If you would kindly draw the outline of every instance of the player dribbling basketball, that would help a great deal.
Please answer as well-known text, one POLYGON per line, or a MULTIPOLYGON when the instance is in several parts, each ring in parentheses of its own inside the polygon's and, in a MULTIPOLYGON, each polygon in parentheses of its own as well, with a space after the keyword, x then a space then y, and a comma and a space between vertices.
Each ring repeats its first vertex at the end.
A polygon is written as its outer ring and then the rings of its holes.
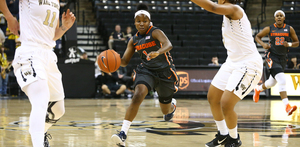
POLYGON ((121 66, 125 67, 129 62, 136 50, 139 54, 142 62, 136 69, 134 85, 135 89, 131 104, 130 105, 126 112, 121 131, 119 133, 112 136, 112 141, 119 146, 125 146, 125 141, 127 137, 128 131, 131 123, 137 114, 140 105, 150 90, 155 89, 158 93, 161 110, 164 115, 164 120, 169 121, 173 116, 176 109, 176 100, 172 98, 174 93, 177 89, 178 78, 175 69, 171 56, 169 52, 172 48, 172 44, 162 30, 159 29, 154 26, 150 25, 151 19, 150 13, 147 11, 148 9, 147 5, 143 4, 139 4, 137 7, 137 11, 134 17, 136 29, 139 31, 132 37, 129 42, 126 50, 121 60, 121 66))

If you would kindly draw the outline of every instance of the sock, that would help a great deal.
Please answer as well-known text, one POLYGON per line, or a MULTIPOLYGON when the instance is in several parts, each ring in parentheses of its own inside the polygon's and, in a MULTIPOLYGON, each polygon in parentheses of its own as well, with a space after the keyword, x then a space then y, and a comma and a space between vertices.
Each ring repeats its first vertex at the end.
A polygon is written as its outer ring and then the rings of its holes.
POLYGON ((221 135, 227 135, 228 133, 228 129, 226 124, 225 119, 224 119, 220 121, 216 121, 215 119, 215 122, 217 126, 218 130, 219 130, 221 135))
POLYGON ((127 134, 129 129, 132 122, 131 122, 127 120, 123 120, 123 124, 121 130, 122 131, 124 131, 127 136, 127 134))
POLYGON ((229 135, 232 137, 230 138, 237 139, 238 135, 237 137, 237 125, 235 128, 231 129, 229 129, 229 135))
POLYGON ((264 91, 263 87, 261 86, 264 84, 260 85, 259 84, 258 89, 260 91, 264 91))
POLYGON ((285 106, 289 104, 288 98, 286 98, 282 99, 282 100, 285 105, 285 106))
POLYGON ((40 147, 44 146, 43 142, 44 144, 44 133, 42 132, 33 132, 35 133, 30 133, 33 147, 40 147))

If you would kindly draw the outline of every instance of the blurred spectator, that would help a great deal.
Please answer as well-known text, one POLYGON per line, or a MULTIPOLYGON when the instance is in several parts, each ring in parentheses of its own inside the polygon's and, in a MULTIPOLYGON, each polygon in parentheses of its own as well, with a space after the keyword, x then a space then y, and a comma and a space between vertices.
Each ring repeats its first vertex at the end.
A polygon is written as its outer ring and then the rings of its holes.
POLYGON ((6 2, 10 12, 11 12, 13 16, 17 18, 18 21, 19 19, 19 0, 6 0, 6 2))
POLYGON ((2 31, 4 35, 6 33, 6 29, 7 27, 5 18, 2 12, 0 10, 0 28, 2 31))
POLYGON ((126 29, 126 37, 125 35, 126 39, 127 43, 131 38, 133 35, 134 37, 134 34, 131 27, 129 25, 126 29))
POLYGON ((96 87, 96 96, 94 97, 99 97, 101 96, 101 92, 99 92, 103 90, 101 88, 102 86, 102 78, 101 74, 102 74, 101 70, 98 65, 97 60, 95 62, 95 73, 96 87))
POLYGON ((85 52, 84 51, 80 57, 81 59, 85 60, 89 60, 88 57, 87 53, 85 52))
POLYGON ((120 67, 117 71, 119 79, 119 83, 127 85, 126 86, 125 94, 126 94, 128 98, 132 98, 131 97, 133 93, 133 76, 134 76, 132 72, 128 72, 126 67, 121 67, 120 65, 120 67))
POLYGON ((117 24, 115 27, 115 31, 111 33, 110 37, 109 38, 108 45, 109 49, 113 49, 113 42, 118 40, 121 41, 119 40, 124 40, 125 42, 125 37, 124 32, 121 32, 121 26, 117 24))
POLYGON ((213 62, 211 63, 209 63, 208 66, 220 66, 223 65, 218 62, 218 57, 217 56, 213 56, 211 61, 213 62))
POLYGON ((299 69, 300 64, 297 60, 297 58, 294 54, 292 57, 291 55, 291 59, 287 62, 287 68, 292 69, 299 69))
POLYGON ((8 79, 9 75, 8 77, 8 72, 9 72, 11 67, 10 62, 8 62, 6 53, 5 52, 6 48, 1 44, 3 43, 0 43, 0 50, 1 48, 0 57, 1 69, 0 86, 0 92, 1 96, 7 96, 7 89, 8 79))
POLYGON ((5 42, 7 46, 9 49, 8 53, 7 54, 9 58, 13 57, 15 52, 16 46, 16 41, 15 43, 16 36, 17 35, 15 35, 10 31, 8 27, 7 26, 6 34, 7 38, 6 42, 5 42))
POLYGON ((5 41, 5 36, 2 30, 0 28, 0 43, 4 43, 5 41))
POLYGON ((106 97, 120 97, 121 94, 126 90, 126 86, 122 84, 118 84, 117 81, 119 80, 118 73, 116 72, 110 73, 106 73, 102 72, 101 74, 102 76, 102 80, 101 78, 102 84, 102 89, 104 94, 106 94, 106 97))

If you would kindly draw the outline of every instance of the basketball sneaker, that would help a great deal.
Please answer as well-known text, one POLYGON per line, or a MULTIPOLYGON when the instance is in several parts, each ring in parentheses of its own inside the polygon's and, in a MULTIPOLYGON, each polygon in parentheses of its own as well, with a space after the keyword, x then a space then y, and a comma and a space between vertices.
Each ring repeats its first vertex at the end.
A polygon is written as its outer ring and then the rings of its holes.
POLYGON ((286 111, 288 115, 288 116, 292 114, 297 108, 297 106, 292 106, 289 104, 287 105, 286 106, 286 111))
POLYGON ((119 147, 125 147, 125 141, 127 137, 127 136, 124 131, 120 131, 119 133, 112 135, 112 137, 111 138, 114 143, 117 143, 115 144, 119 147))
POLYGON ((258 84, 254 89, 253 100, 256 104, 259 100, 259 95, 261 91, 260 91, 258 87, 260 86, 258 84))
POLYGON ((220 147, 220 146, 225 144, 227 141, 229 137, 229 135, 221 135, 219 131, 218 132, 215 136, 216 138, 209 142, 204 145, 207 147, 220 147))
POLYGON ((239 135, 238 133, 238 138, 236 139, 231 138, 228 134, 228 138, 229 138, 226 144, 225 143, 225 147, 238 147, 242 145, 242 143, 240 139, 239 135))
POLYGON ((52 136, 46 132, 44 135, 44 147, 50 147, 50 145, 48 139, 51 140, 52 138, 52 136))
POLYGON ((176 110, 176 104, 177 102, 173 97, 171 103, 174 107, 174 108, 173 112, 170 113, 163 116, 163 117, 165 121, 169 121, 173 118, 175 110, 176 110))

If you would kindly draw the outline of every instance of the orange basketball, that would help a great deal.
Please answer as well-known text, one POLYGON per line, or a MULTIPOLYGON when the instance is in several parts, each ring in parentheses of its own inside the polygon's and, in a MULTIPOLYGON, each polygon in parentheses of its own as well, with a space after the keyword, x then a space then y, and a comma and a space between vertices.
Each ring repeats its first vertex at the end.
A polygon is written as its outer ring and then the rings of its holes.
POLYGON ((111 49, 104 51, 99 54, 97 58, 97 62, 100 68, 103 72, 110 73, 114 72, 120 67, 121 61, 120 55, 118 53, 111 49))

